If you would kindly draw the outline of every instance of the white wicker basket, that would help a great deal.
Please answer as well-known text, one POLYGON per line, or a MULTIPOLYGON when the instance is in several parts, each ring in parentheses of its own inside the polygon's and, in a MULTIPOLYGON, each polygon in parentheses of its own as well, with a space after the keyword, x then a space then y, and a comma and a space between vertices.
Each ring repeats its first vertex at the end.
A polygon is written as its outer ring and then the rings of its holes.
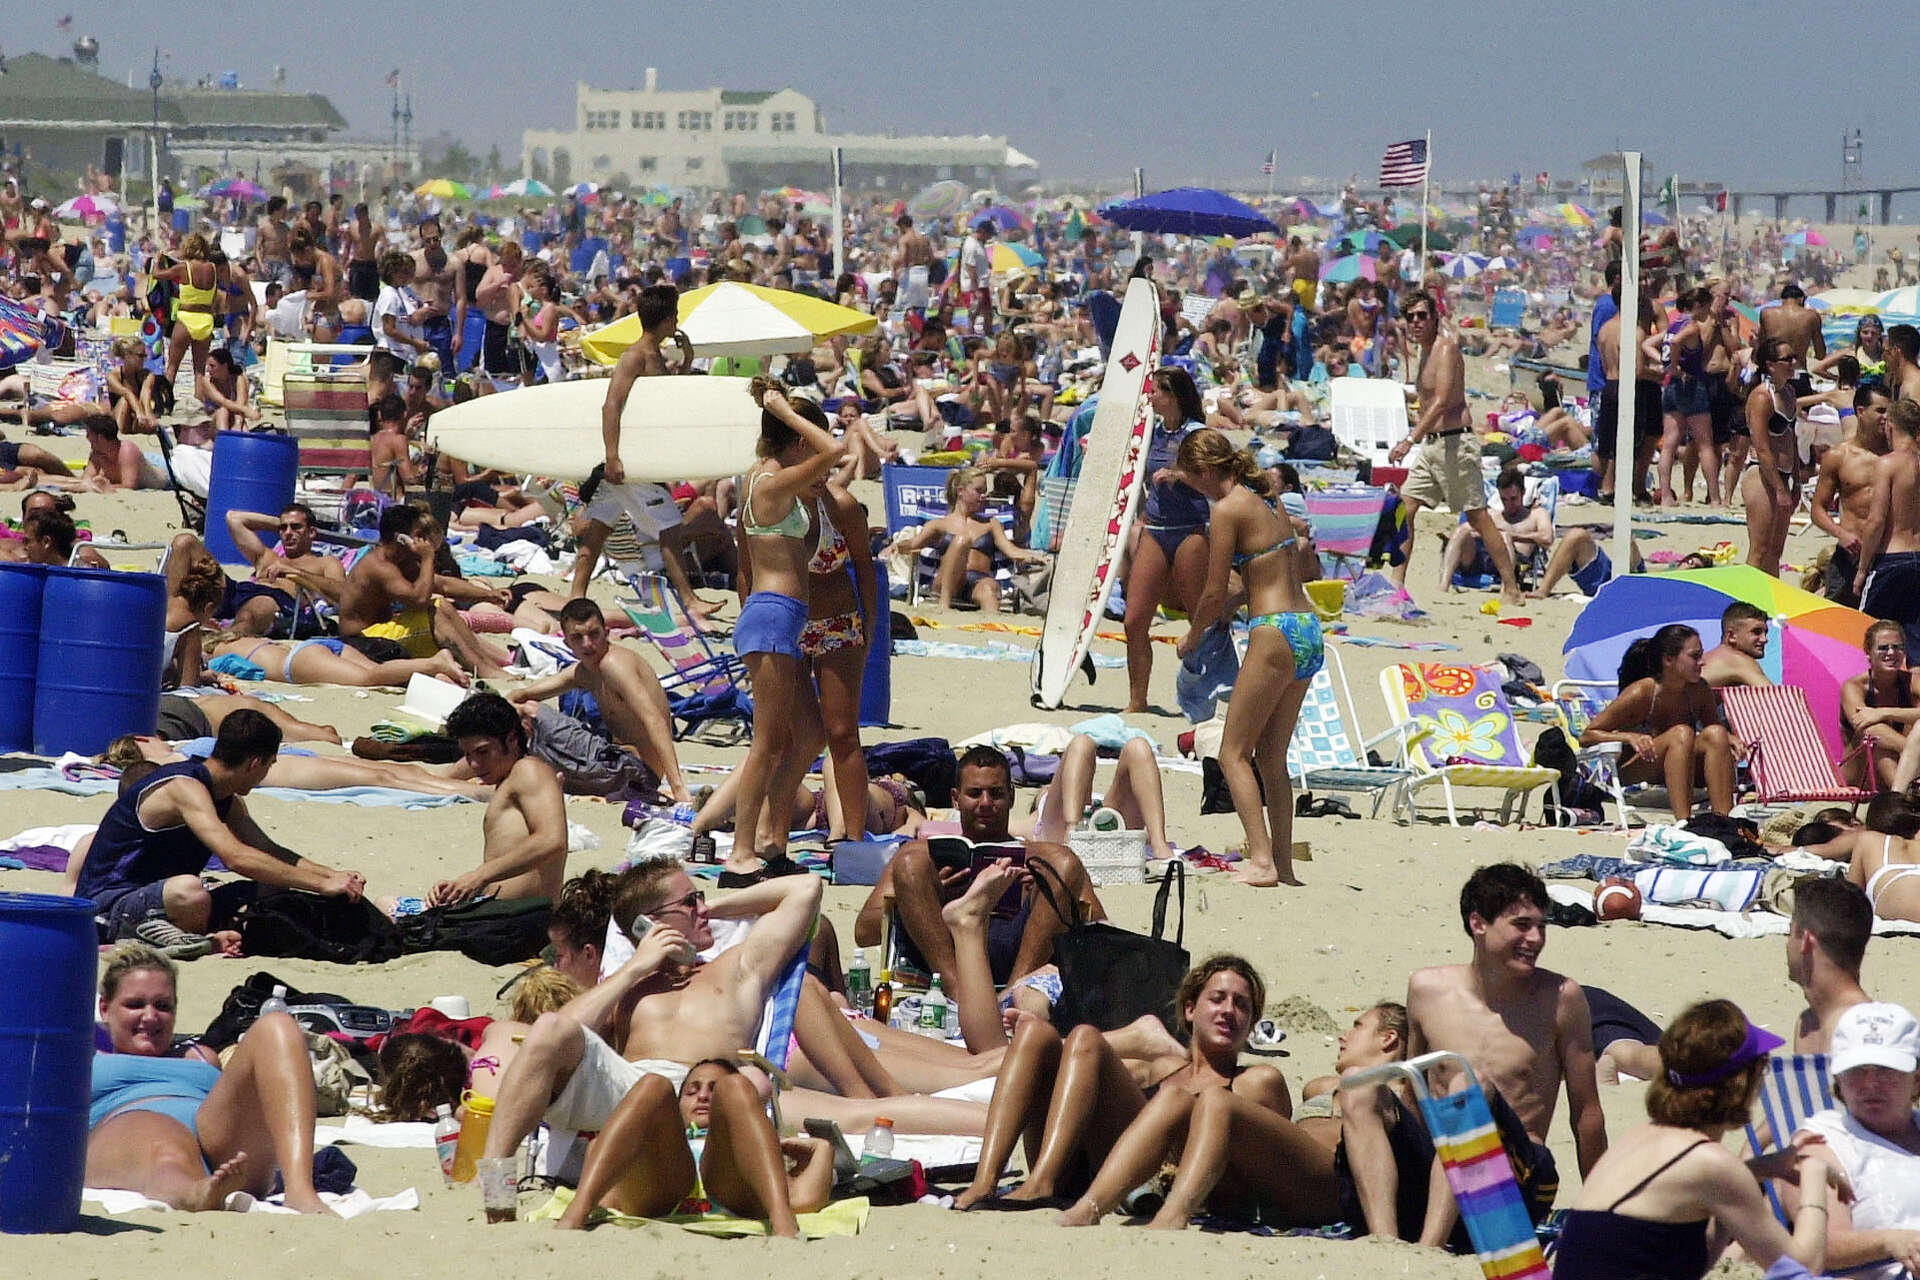
POLYGON ((1070 833, 1069 846, 1081 862, 1094 886, 1144 883, 1149 850, 1145 831, 1122 830, 1105 832, 1082 829, 1070 833))

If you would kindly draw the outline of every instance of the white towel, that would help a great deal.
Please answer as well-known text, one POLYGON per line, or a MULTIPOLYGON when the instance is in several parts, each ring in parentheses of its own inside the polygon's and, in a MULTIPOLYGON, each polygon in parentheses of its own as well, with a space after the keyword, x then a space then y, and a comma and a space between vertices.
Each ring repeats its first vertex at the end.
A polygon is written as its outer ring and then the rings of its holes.
MULTIPOLYGON (((354 1218, 371 1212, 416 1210, 419 1206, 418 1194, 412 1187, 391 1196, 374 1198, 358 1187, 346 1194, 320 1193, 321 1199, 343 1218, 354 1218)), ((137 1192, 118 1189, 85 1188, 82 1194, 83 1200, 96 1202, 106 1214, 117 1215, 143 1210, 168 1212, 171 1208, 162 1202, 149 1199, 137 1192)), ((228 1198, 227 1207, 235 1211, 292 1215, 295 1211, 278 1202, 280 1197, 261 1200, 243 1192, 237 1192, 228 1198)))
POLYGON ((80 841, 98 829, 93 824, 71 824, 63 826, 29 828, 12 837, 0 840, 0 852, 30 847, 51 846, 65 849, 70 853, 75 849, 80 841))
POLYGON ((435 1146, 432 1124, 421 1122, 377 1122, 364 1115, 347 1116, 338 1126, 325 1124, 316 1125, 314 1142, 316 1147, 338 1144, 348 1144, 397 1149, 431 1149, 435 1146))

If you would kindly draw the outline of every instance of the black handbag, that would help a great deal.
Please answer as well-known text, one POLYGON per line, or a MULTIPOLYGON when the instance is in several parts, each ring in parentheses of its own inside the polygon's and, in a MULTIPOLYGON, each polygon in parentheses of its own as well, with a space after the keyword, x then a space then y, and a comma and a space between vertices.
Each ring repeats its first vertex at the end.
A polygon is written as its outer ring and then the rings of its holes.
POLYGON ((1054 941, 1054 961, 1061 975, 1062 993, 1052 1018, 1061 1031, 1085 1023, 1103 1031, 1115 1030, 1149 1014, 1159 1017, 1172 1032, 1176 1026, 1174 1000, 1192 961, 1184 945, 1185 871, 1183 862, 1172 862, 1156 896, 1150 935, 1136 934, 1104 921, 1084 920, 1081 905, 1051 866, 1036 858, 1027 864, 1037 890, 1067 927, 1054 941), (1169 897, 1178 884, 1180 919, 1173 941, 1163 937, 1169 897))

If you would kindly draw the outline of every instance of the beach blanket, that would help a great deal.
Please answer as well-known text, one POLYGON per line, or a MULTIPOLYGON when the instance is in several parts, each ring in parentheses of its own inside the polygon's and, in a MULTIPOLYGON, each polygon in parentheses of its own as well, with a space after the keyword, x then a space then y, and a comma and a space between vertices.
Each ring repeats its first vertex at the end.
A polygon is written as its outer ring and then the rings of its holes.
MULTIPOLYGON (((1711 930, 1730 938, 1741 939, 1781 937, 1789 933, 1789 918, 1765 910, 1735 911, 1709 906, 1679 906, 1650 903, 1643 904, 1641 922, 1646 924, 1711 930)), ((1575 885, 1552 883, 1548 885, 1549 896, 1556 903, 1591 907, 1591 890, 1575 885)), ((1920 923, 1875 919, 1872 933, 1883 936, 1920 935, 1920 923)))
POLYGON ((1357 647, 1380 647, 1416 651, 1459 651, 1460 646, 1444 642, 1399 640, 1381 637, 1352 635, 1347 634, 1344 625, 1335 623, 1325 629, 1341 637, 1342 643, 1357 647))
MULTIPOLYGON (((716 1208, 700 1214, 676 1214, 653 1219, 631 1216, 604 1208, 593 1211, 592 1223, 633 1228, 658 1223, 679 1227, 700 1234, 725 1238, 767 1236, 768 1228, 764 1221, 739 1218, 716 1208)), ((870 1201, 863 1196, 831 1203, 818 1212, 797 1214, 796 1222, 803 1237, 810 1239, 858 1235, 865 1227, 870 1211, 870 1201)), ((558 1220, 572 1202, 573 1189, 564 1187, 555 1190, 551 1199, 525 1217, 527 1221, 542 1222, 558 1220)))
MULTIPOLYGON (((285 800, 410 809, 436 808, 468 801, 466 797, 427 794, 382 787, 361 786, 314 791, 274 787, 257 788, 250 794, 285 800)), ((104 777, 72 777, 58 767, 41 767, 0 774, 0 790, 45 790, 77 796, 88 796, 112 793, 117 790, 117 780, 104 777)))
MULTIPOLYGON (((1004 642, 989 641, 984 647, 949 642, 914 640, 893 640, 892 652, 895 656, 1031 663, 1034 650, 1004 642)), ((1125 667, 1125 658, 1116 655, 1094 654, 1090 656, 1095 668, 1116 669, 1125 667)))
MULTIPOLYGON (((321 1192, 320 1196, 340 1217, 351 1219, 373 1212, 417 1210, 419 1206, 419 1196, 413 1187, 391 1196, 375 1198, 358 1187, 345 1194, 321 1192)), ((85 1188, 82 1193, 83 1200, 97 1203, 106 1214, 118 1215, 144 1210, 171 1212, 170 1207, 162 1202, 149 1199, 137 1192, 115 1189, 85 1188)), ((243 1192, 235 1192, 228 1199, 226 1207, 231 1211, 274 1214, 294 1214, 298 1211, 286 1207, 279 1195, 262 1200, 243 1192)))

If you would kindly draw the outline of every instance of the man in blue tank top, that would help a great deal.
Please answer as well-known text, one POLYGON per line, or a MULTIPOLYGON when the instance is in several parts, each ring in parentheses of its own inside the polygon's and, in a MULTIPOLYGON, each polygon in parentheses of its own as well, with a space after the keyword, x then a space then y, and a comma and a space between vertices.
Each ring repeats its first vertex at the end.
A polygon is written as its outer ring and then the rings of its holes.
POLYGON ((80 869, 75 896, 93 899, 101 942, 135 936, 181 959, 221 948, 237 954, 238 934, 218 935, 262 884, 359 899, 365 886, 363 876, 322 866, 277 843, 258 828, 242 798, 263 780, 282 743, 280 730, 263 714, 243 708, 222 721, 210 759, 127 769, 119 797, 102 820, 80 869), (244 880, 208 888, 200 877, 214 855, 244 880))

